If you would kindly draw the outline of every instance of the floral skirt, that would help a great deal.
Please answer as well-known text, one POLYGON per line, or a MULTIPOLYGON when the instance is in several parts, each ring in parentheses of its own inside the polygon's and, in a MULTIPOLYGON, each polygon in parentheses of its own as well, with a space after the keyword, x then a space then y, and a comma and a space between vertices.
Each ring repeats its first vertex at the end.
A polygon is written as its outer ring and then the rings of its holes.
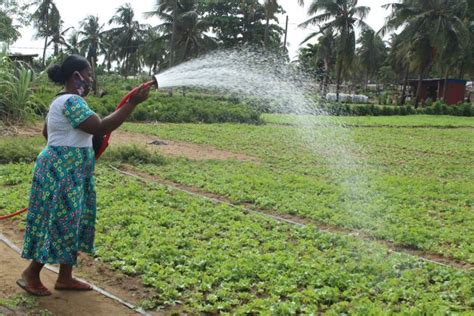
POLYGON ((47 146, 38 156, 35 164, 27 218, 22 257, 42 263, 76 264, 78 250, 90 253, 94 251, 94 245, 96 213, 96 201, 95 186, 93 174, 95 163, 93 148, 84 148, 53 146, 47 146))

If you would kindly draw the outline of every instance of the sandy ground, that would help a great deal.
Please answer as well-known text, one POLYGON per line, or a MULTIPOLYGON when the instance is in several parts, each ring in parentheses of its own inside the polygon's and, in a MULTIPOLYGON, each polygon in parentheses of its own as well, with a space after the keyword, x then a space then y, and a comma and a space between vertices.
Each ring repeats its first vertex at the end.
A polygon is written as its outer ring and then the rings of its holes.
MULTIPOLYGON (((60 292, 54 290, 54 285, 57 275, 50 271, 45 270, 42 274, 42 281, 53 293, 51 296, 38 299, 38 310, 47 310, 55 315, 140 315, 120 304, 94 291, 88 292, 60 292)), ((0 296, 3 298, 25 293, 22 289, 17 286, 15 282, 25 266, 29 263, 20 257, 16 252, 8 247, 2 242, 0 242, 0 296)), ((8 315, 6 310, 1 311, 8 315)), ((13 316, 16 313, 11 312, 13 316)))
POLYGON ((257 159, 246 155, 217 149, 217 148, 207 145, 197 144, 185 142, 161 139, 157 137, 143 134, 126 132, 118 130, 112 134, 110 141, 110 146, 133 144, 146 146, 147 149, 157 152, 166 156, 185 157, 192 160, 219 160, 234 159, 244 161, 252 161, 256 163, 257 159))
MULTIPOLYGON (((185 157, 192 160, 219 160, 234 159, 244 161, 258 162, 257 158, 238 153, 218 149, 212 146, 172 140, 161 139, 155 136, 137 133, 126 132, 119 129, 113 132, 109 142, 111 146, 129 145, 134 144, 140 146, 144 146, 149 150, 159 153, 166 156, 181 157, 185 157)), ((7 136, 38 136, 42 135, 42 125, 35 125, 37 126, 19 127, 14 126, 0 130, 0 135, 7 136)))

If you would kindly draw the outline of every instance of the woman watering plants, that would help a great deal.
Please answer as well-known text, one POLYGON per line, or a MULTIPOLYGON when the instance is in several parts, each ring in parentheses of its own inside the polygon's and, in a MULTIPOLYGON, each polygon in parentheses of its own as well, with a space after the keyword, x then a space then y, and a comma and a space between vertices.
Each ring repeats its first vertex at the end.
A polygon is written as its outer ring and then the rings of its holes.
POLYGON ((59 65, 55 65, 48 69, 48 76, 55 83, 64 85, 64 89, 51 103, 42 134, 47 138, 47 145, 38 156, 34 168, 22 257, 33 260, 23 272, 17 284, 29 293, 39 296, 46 296, 52 293, 41 283, 40 274, 44 264, 60 264, 60 270, 55 286, 55 290, 91 290, 90 286, 72 278, 72 271, 77 259, 78 251, 93 253, 96 213, 96 198, 93 174, 95 162, 92 141, 93 135, 103 135, 116 129, 127 119, 137 105, 148 98, 149 87, 142 87, 119 109, 103 119, 99 118, 88 106, 83 97, 87 95, 92 81, 92 69, 85 57, 70 55, 59 65))

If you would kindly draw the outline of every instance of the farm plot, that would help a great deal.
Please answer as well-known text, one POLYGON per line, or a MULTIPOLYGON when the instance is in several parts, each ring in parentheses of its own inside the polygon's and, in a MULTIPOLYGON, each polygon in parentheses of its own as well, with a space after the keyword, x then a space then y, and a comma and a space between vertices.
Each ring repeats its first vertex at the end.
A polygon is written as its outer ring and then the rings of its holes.
POLYGON ((439 128, 416 128, 362 127, 348 129, 349 139, 354 142, 352 159, 356 162, 351 169, 343 166, 336 170, 331 162, 301 140, 301 131, 307 127, 273 125, 259 126, 224 124, 220 125, 172 124, 147 125, 143 124, 126 125, 127 130, 155 135, 160 139, 171 139, 215 146, 220 149, 244 154, 258 158, 258 163, 234 160, 214 160, 196 161, 184 158, 171 160, 163 166, 141 166, 142 170, 179 183, 197 187, 206 191, 224 196, 235 203, 251 203, 261 209, 308 218, 324 223, 361 231, 406 247, 430 251, 474 264, 474 215, 472 208, 474 201, 474 169, 472 157, 474 153, 474 129, 468 127, 451 129, 439 128), (347 181, 356 178, 355 182, 347 181))
MULTIPOLYGON (((155 294, 141 304, 145 307, 165 309, 177 305, 182 312, 233 313, 265 313, 286 314, 320 312, 331 314, 349 313, 356 314, 420 313, 455 312, 468 315, 472 310, 472 271, 441 267, 402 254, 394 253, 381 246, 342 235, 322 233, 311 227, 301 228, 273 221, 258 215, 246 214, 240 210, 192 196, 152 183, 144 183, 117 174, 106 167, 99 166, 97 170, 98 206, 97 240, 97 258, 129 274, 140 276, 144 284, 155 289, 155 294)), ((25 192, 32 167, 28 164, 0 165, 0 184, 3 188, 2 203, 17 207, 26 204, 25 192), (13 191, 21 191, 24 195, 14 196, 13 191)))

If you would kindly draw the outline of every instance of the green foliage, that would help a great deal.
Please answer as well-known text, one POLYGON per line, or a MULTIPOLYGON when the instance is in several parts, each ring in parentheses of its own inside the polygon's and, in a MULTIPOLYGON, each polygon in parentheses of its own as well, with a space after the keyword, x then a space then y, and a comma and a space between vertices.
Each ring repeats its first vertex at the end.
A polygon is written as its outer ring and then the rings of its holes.
MULTIPOLYGON (((448 106, 438 100, 430 106, 422 107, 415 109, 412 105, 400 106, 385 106, 369 104, 353 104, 329 103, 321 104, 321 108, 329 114, 337 116, 391 116, 419 114, 434 115, 442 115, 465 116, 469 117, 474 115, 474 108, 471 103, 464 103, 457 105, 450 105, 448 106)), ((387 102, 383 101, 381 102, 385 104, 387 102)))
POLYGON ((23 64, 14 64, 5 56, 0 56, 0 120, 5 123, 16 124, 30 120, 34 117, 34 113, 37 105, 32 101, 32 92, 33 72, 30 68, 23 64))
POLYGON ((161 156, 157 154, 152 153, 145 148, 134 145, 129 146, 109 147, 105 152, 101 158, 102 159, 115 162, 124 163, 128 163, 133 165, 142 164, 147 164, 162 165, 165 163, 165 159, 161 156))
MULTIPOLYGON (((149 99, 137 107, 131 115, 130 120, 135 121, 154 121, 180 123, 190 122, 201 123, 214 123, 233 122, 240 123, 261 124, 260 114, 262 110, 255 104, 249 101, 242 102, 237 98, 230 96, 209 95, 199 92, 190 92, 183 96, 177 91, 172 96, 159 92, 152 92, 149 99)), ((108 75, 99 78, 99 85, 105 93, 103 97, 91 95, 86 98, 87 103, 99 116, 104 117, 113 112, 123 96, 134 87, 144 80, 137 79, 127 81, 115 75, 108 75)), ((43 83, 35 87, 35 92, 32 99, 36 113, 44 116, 48 106, 60 89, 49 83, 43 83)))
POLYGON ((470 245, 473 241, 472 228, 461 224, 471 220, 470 208, 473 202, 469 192, 474 189, 469 177, 472 154, 472 119, 465 118, 428 116, 380 117, 317 117, 297 118, 285 116, 289 125, 237 126, 230 124, 200 125, 191 124, 125 125, 126 129, 158 136, 164 139, 171 139, 209 145, 222 149, 245 154, 259 160, 258 164, 244 161, 209 161, 175 160, 161 167, 145 167, 143 171, 154 173, 173 181, 201 188, 205 191, 225 196, 235 203, 251 203, 263 209, 284 214, 294 214, 337 226, 360 229, 378 237, 413 247, 448 254, 474 263, 474 252, 470 245), (333 138, 337 130, 330 128, 345 123, 358 127, 345 131, 350 142, 344 142, 345 151, 355 147, 357 155, 346 157, 355 163, 348 169, 332 164, 334 157, 325 155, 326 142, 325 137, 333 138), (308 140, 309 125, 316 130, 321 139, 308 140), (363 183, 350 181, 360 178, 363 183), (346 187, 340 183, 348 183, 346 187))
POLYGON ((474 121, 469 117, 462 117, 435 115, 423 115, 401 116, 343 116, 313 116, 270 114, 263 114, 262 118, 266 124, 297 125, 299 122, 307 124, 342 124, 349 127, 368 127, 372 126, 381 127, 422 127, 445 128, 459 128, 463 127, 470 128, 474 128, 474 121))
MULTIPOLYGON (((472 308, 472 270, 449 268, 425 262, 410 256, 393 252, 376 242, 336 233, 325 233, 311 227, 302 228, 277 222, 261 216, 154 183, 145 183, 116 173, 98 163, 96 171, 98 205, 96 237, 96 258, 125 273, 139 277, 151 292, 141 305, 151 308, 166 309, 176 305, 183 314, 280 314, 377 315, 391 314, 414 315, 451 314, 470 315, 472 308)), ((124 129, 169 139, 204 144, 254 157, 256 161, 168 159, 166 164, 140 164, 136 168, 159 177, 227 198, 230 202, 285 215, 290 214, 347 229, 357 229, 374 238, 454 257, 467 262, 474 262, 472 224, 472 195, 473 185, 470 175, 472 155, 472 119, 452 116, 330 117, 310 117, 318 131, 324 132, 326 125, 344 123, 358 126, 346 131, 349 139, 366 152, 359 151, 350 159, 367 161, 335 170, 307 138, 302 139, 300 134, 309 131, 308 125, 289 124, 293 116, 265 115, 266 122, 279 124, 250 125, 232 124, 125 124, 124 129), (366 176, 368 180, 361 188, 356 181, 347 183, 353 190, 346 191, 340 179, 353 179, 357 176, 366 176)), ((0 164, 0 214, 26 206, 31 178, 31 164, 0 164)), ((327 136, 335 136, 332 129, 327 136)))
POLYGON ((0 140, 0 164, 24 162, 28 163, 34 161, 41 150, 42 145, 40 139, 22 138, 16 138, 14 139, 6 137, 2 137, 0 140))
POLYGON ((34 297, 26 295, 14 295, 7 298, 0 298, 0 306, 5 306, 10 308, 14 308, 23 307, 31 309, 32 308, 37 307, 38 303, 36 299, 34 297))
POLYGON ((204 98, 183 97, 176 95, 170 97, 163 94, 157 97, 155 96, 136 109, 131 117, 132 120, 141 121, 154 121, 180 123, 187 123, 191 122, 198 123, 218 123, 229 122, 242 123, 259 124, 263 122, 259 119, 261 114, 247 106, 240 104, 234 104, 224 101, 217 100, 214 98, 204 98))

